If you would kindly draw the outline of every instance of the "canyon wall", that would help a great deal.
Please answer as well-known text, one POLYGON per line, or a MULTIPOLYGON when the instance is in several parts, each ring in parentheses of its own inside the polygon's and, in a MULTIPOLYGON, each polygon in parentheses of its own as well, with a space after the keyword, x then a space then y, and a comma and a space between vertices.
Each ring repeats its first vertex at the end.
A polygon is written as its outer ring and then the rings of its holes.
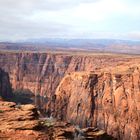
POLYGON ((57 89, 55 94, 56 98, 55 100, 55 104, 52 111, 54 116, 55 117, 61 120, 65 120, 70 122, 74 124, 77 124, 82 127, 86 127, 93 126, 106 130, 108 134, 113 136, 121 140, 140 140, 140 68, 136 67, 133 67, 122 73, 105 73, 83 72, 75 72, 67 75, 63 79, 57 89))
POLYGON ((114 55, 87 55, 87 56, 78 54, 76 55, 59 54, 37 53, 6 53, 0 52, 0 67, 9 74, 11 84, 14 90, 19 89, 28 89, 34 93, 35 95, 39 95, 49 99, 48 104, 44 106, 47 108, 49 113, 61 120, 66 120, 79 125, 82 127, 89 126, 95 126, 101 129, 105 129, 109 134, 122 140, 136 140, 140 139, 139 127, 140 111, 139 112, 140 104, 140 67, 138 66, 140 63, 140 58, 124 56, 114 55))
POLYGON ((12 91, 10 81, 9 82, 9 77, 8 73, 4 72, 0 67, 0 96, 4 98, 10 98, 12 95, 12 91))
POLYGON ((1 52, 0 55, 0 67, 4 69, 9 74, 13 89, 27 89, 31 90, 34 94, 38 94, 42 96, 46 96, 51 99, 51 96, 55 91, 57 87, 64 75, 70 72, 77 71, 89 71, 100 70, 101 68, 110 67, 114 67, 118 65, 120 65, 125 62, 128 62, 132 59, 125 57, 123 58, 119 56, 100 55, 86 56, 78 54, 73 56, 71 55, 63 54, 59 54, 37 53, 13 53, 15 52, 10 53, 6 52, 7 53, 1 52))

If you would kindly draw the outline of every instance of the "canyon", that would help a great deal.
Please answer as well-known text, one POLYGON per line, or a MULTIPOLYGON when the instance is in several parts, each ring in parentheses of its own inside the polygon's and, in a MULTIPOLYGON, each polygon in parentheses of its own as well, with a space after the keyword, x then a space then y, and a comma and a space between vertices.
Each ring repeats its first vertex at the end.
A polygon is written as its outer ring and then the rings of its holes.
POLYGON ((56 97, 55 104, 53 112, 55 117, 61 120, 65 120, 70 122, 74 124, 77 124, 82 127, 94 126, 104 130, 110 135, 114 137, 122 140, 126 140, 131 139, 136 140, 140 139, 140 122, 139 124, 140 114, 140 70, 137 66, 136 68, 132 68, 124 73, 105 73, 83 72, 75 72, 66 76, 61 82, 56 91, 56 97))
MULTIPOLYGON (((0 52, 0 66, 5 72, 9 74, 9 78, 13 91, 20 90, 29 90, 36 96, 40 96, 46 98, 46 102, 38 101, 34 101, 40 108, 44 108, 49 116, 52 116, 60 121, 65 121, 70 123, 74 125, 78 125, 82 128, 87 127, 97 127, 102 130, 105 130, 107 133, 115 138, 122 140, 136 140, 140 139, 140 123, 139 125, 140 113, 139 109, 140 107, 140 57, 135 55, 104 54, 97 53, 93 54, 86 54, 86 55, 79 53, 73 55, 72 53, 48 53, 26 52, 0 52)), ((9 98, 11 95, 4 92, 9 98)), ((8 93, 12 93, 10 90, 8 93)))
POLYGON ((28 139, 35 140, 55 140, 80 139, 86 139, 97 140, 95 139, 102 140, 110 140, 114 139, 114 138, 108 135, 105 131, 101 130, 98 129, 94 127, 90 127, 83 129, 81 129, 69 123, 63 121, 58 121, 52 118, 40 118, 40 113, 39 111, 34 105, 30 104, 25 105, 17 104, 13 102, 10 102, 6 101, 7 97, 3 96, 5 91, 6 91, 6 96, 13 98, 13 95, 11 95, 11 91, 7 89, 11 89, 10 81, 8 79, 8 74, 1 70, 1 78, 0 99, 0 139, 3 140, 30 140, 28 139))
POLYGON ((118 68, 115 66, 123 65, 127 65, 129 68, 129 65, 135 64, 135 60, 138 64, 139 62, 139 57, 115 55, 107 55, 103 54, 103 55, 99 53, 91 55, 85 54, 87 55, 80 55, 80 53, 76 55, 70 54, 45 53, 35 53, 29 52, 19 53, 1 52, 0 55, 0 66, 3 70, 9 74, 11 84, 13 89, 30 89, 33 93, 37 95, 38 94, 42 96, 47 96, 49 99, 54 93, 56 88, 65 74, 76 71, 100 71, 102 68, 105 72, 107 67, 107 71, 111 71, 113 67, 116 67, 116 71, 118 68))
POLYGON ((91 127, 84 129, 80 129, 66 122, 62 122, 49 119, 47 119, 43 120, 39 119, 39 114, 36 107, 30 104, 26 105, 17 106, 14 102, 9 102, 2 100, 0 102, 0 125, 1 123, 0 132, 0 139, 3 140, 53 140, 70 140, 75 139, 75 140, 80 136, 77 135, 81 134, 80 137, 85 139, 92 140, 113 140, 114 138, 106 134, 105 131, 97 129, 98 128, 91 127))

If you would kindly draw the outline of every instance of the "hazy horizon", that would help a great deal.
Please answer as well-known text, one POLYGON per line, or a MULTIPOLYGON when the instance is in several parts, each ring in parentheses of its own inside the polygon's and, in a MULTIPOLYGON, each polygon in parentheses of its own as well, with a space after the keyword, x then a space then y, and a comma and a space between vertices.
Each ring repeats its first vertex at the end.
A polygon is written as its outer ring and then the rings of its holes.
POLYGON ((16 0, 0 0, 0 41, 15 41, 32 39, 51 38, 82 39, 108 39, 131 40, 135 40, 140 41, 140 25, 139 27, 140 19, 140 1, 136 0, 137 1, 129 0, 78 0, 74 1, 66 0, 26 0, 22 1, 16 0))

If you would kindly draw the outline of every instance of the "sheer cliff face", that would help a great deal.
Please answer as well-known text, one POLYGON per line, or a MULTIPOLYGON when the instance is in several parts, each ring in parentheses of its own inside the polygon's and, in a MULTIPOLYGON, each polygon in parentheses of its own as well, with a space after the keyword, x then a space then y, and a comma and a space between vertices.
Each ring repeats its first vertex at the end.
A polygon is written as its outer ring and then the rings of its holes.
POLYGON ((13 89, 29 89, 35 94, 39 94, 43 96, 45 95, 49 97, 55 92, 56 88, 65 74, 70 72, 77 71, 91 71, 106 67, 107 66, 113 66, 120 65, 125 62, 127 62, 131 59, 126 58, 122 58, 118 56, 96 56, 98 55, 92 56, 79 56, 77 55, 73 56, 62 54, 57 54, 37 53, 2 53, 1 51, 0 56, 0 67, 2 67, 5 71, 9 73, 10 79, 12 86, 13 89))
POLYGON ((104 129, 111 135, 119 139, 128 140, 136 140, 140 139, 140 81, 140 69, 137 67, 130 69, 123 73, 97 73, 77 72, 70 74, 63 78, 55 93, 56 97, 55 104, 53 112, 53 115, 59 119, 69 121, 73 123, 78 124, 82 127, 89 126, 95 126, 99 128, 104 129))
POLYGON ((0 67, 0 96, 4 98, 8 98, 12 96, 12 91, 9 79, 8 73, 4 72, 0 67))
MULTIPOLYGON (((77 55, 73 56, 61 54, 32 53, 0 53, 0 67, 4 69, 8 73, 10 77, 10 81, 13 89, 27 89, 31 90, 34 94, 38 94, 49 98, 49 103, 46 108, 49 108, 49 110, 53 115, 59 119, 69 121, 73 123, 78 124, 83 127, 86 126, 96 126, 107 131, 111 135, 118 138, 125 140, 131 139, 132 140, 136 140, 140 139, 140 128, 139 124, 140 118, 140 110, 139 112, 140 104, 140 67, 133 67, 132 68, 122 72, 114 72, 113 67, 119 71, 120 68, 117 66, 123 66, 129 67, 135 64, 135 59, 126 57, 114 56, 79 56, 77 55), (76 71, 88 71, 86 72, 74 72, 76 71), (106 70, 110 72, 100 72, 106 70), (88 72, 90 71, 96 71, 94 72, 88 72)), ((0 87, 1 95, 3 92, 6 97, 10 95, 2 88, 9 84, 0 87)), ((5 79, 4 73, 0 75, 1 79, 5 79)), ((140 63, 140 59, 137 60, 136 66, 140 63)), ((124 71, 124 67, 122 68, 124 71)))

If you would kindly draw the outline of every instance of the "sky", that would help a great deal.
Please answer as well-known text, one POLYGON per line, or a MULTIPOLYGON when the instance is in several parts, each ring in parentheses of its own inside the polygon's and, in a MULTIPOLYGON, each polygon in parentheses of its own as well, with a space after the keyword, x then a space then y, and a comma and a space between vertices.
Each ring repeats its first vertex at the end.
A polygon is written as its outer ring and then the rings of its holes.
POLYGON ((9 40, 13 41, 30 39, 37 38, 94 38, 98 39, 103 38, 109 39, 107 38, 116 39, 125 39, 140 40, 140 0, 0 0, 0 41, 4 41, 9 40))

